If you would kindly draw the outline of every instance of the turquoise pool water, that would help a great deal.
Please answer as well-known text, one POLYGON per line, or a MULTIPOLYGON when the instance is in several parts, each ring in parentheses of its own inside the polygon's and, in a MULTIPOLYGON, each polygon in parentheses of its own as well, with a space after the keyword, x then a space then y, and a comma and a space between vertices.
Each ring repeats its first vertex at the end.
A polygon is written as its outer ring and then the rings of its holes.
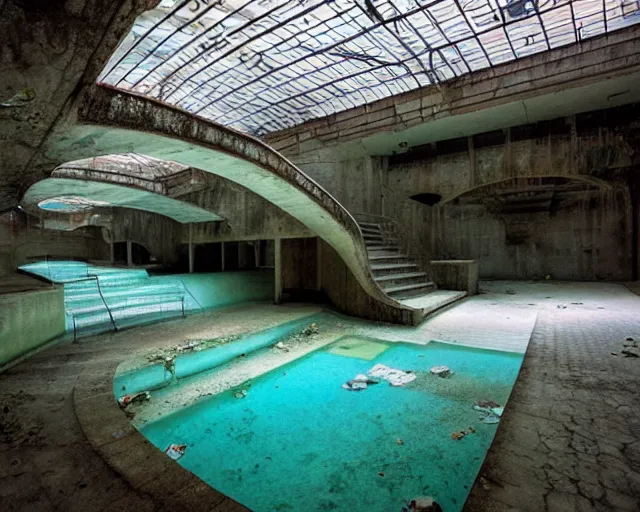
POLYGON ((476 400, 492 400, 504 406, 519 370, 523 355, 473 349, 433 342, 425 346, 403 343, 365 342, 360 346, 352 340, 337 342, 259 377, 246 386, 246 397, 230 391, 204 400, 142 428, 142 433, 162 451, 172 443, 187 444, 186 454, 177 461, 212 486, 255 511, 400 511, 407 501, 419 496, 432 495, 447 512, 460 511, 498 426, 482 423, 480 414, 471 408, 476 400), (391 387, 384 381, 359 392, 344 390, 341 385, 359 373, 365 373, 377 363, 416 372, 417 380, 402 387, 391 387), (428 370, 435 365, 448 365, 455 374, 446 379, 430 375, 428 370), (451 434, 471 427, 476 431, 457 441, 452 439, 451 434))

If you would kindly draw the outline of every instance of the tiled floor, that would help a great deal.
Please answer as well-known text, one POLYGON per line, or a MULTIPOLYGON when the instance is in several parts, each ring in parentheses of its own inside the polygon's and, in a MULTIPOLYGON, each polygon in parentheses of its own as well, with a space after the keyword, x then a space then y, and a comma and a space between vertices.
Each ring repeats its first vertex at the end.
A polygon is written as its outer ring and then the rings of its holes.
POLYGON ((484 480, 476 482, 466 506, 469 511, 490 511, 515 510, 538 512, 640 510, 640 358, 626 358, 620 353, 627 337, 640 341, 640 299, 621 286, 597 284, 544 284, 523 287, 528 292, 522 296, 517 286, 513 300, 520 296, 539 301, 538 320, 524 363, 495 440, 483 467, 484 480))

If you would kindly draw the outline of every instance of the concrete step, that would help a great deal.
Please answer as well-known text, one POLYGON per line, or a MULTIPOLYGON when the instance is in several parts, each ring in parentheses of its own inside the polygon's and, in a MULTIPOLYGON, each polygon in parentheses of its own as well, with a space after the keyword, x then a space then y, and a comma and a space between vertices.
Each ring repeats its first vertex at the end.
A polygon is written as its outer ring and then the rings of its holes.
POLYGON ((407 284, 401 285, 396 285, 382 288, 386 294, 396 299, 404 299, 420 295, 424 295, 430 291, 436 290, 433 282, 424 282, 422 283, 407 284))
POLYGON ((406 273, 388 274, 377 277, 375 279, 381 286, 385 286, 407 284, 423 283, 427 282, 427 274, 423 272, 404 272, 406 273))
POLYGON ((375 251, 401 252, 400 251, 400 247, 392 245, 380 244, 371 245, 366 243, 365 244, 368 252, 375 251))
POLYGON ((364 222, 358 222, 358 226, 359 225, 361 229, 375 229, 380 230, 380 226, 378 223, 364 222))
POLYGON ((370 265, 387 264, 396 264, 415 263, 410 258, 405 255, 398 253, 388 253, 387 255, 381 256, 370 256, 369 259, 370 265))
POLYGON ((363 239, 367 242, 376 242, 383 243, 384 239, 382 235, 378 235, 370 234, 365 233, 364 235, 363 233, 363 239))
POLYGON ((363 234, 376 234, 381 235, 382 233, 381 229, 380 228, 376 228, 364 227, 361 226, 360 228, 363 234))
POLYGON ((372 264, 371 268, 375 278, 383 275, 404 273, 411 272, 415 272, 419 271, 418 267, 415 263, 407 262, 406 261, 402 263, 394 263, 372 264))

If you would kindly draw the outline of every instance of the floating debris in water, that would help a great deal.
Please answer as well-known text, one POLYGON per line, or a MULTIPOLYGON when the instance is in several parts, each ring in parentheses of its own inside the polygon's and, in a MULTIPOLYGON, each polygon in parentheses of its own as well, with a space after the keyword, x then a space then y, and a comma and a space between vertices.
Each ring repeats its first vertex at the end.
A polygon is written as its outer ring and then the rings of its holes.
POLYGON ((505 408, 501 407, 498 403, 488 400, 484 401, 478 401, 473 405, 473 409, 478 411, 482 413, 482 417, 481 421, 486 424, 498 424, 505 408))
POLYGON ((443 366, 435 366, 430 369, 431 374, 438 376, 442 378, 446 378, 450 376, 452 373, 449 367, 445 366, 441 365, 443 366))
POLYGON ((241 391, 236 391, 233 396, 238 399, 242 399, 246 397, 248 393, 247 394, 247 390, 239 390, 241 391))
POLYGON ((400 438, 398 438, 396 442, 399 445, 403 445, 405 444, 404 440, 403 440, 400 438))
POLYGON ((403 509, 409 512, 443 512, 442 508, 432 497, 428 496, 426 497, 422 497, 416 498, 412 500, 408 503, 408 509, 403 509))
POLYGON ((187 445, 183 444, 172 444, 164 451, 171 459, 176 460, 180 459, 185 453, 187 445))
POLYGON ((368 385, 380 383, 378 379, 369 377, 363 374, 358 374, 352 379, 343 384, 342 383, 342 388, 347 390, 354 391, 360 391, 366 389, 368 385))
POLYGON ((451 434, 451 438, 454 440, 460 440, 464 438, 466 434, 466 432, 464 431, 456 431, 451 434))
POLYGON ((382 379, 388 382, 392 386, 403 386, 415 380, 417 376, 411 371, 405 371, 392 368, 382 364, 378 363, 367 372, 369 376, 382 379))

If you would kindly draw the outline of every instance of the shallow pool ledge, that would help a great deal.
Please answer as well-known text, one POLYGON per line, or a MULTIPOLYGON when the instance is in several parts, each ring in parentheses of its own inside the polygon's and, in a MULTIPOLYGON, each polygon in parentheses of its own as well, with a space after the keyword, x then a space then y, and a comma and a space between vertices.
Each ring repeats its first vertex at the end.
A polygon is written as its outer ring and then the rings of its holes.
MULTIPOLYGON (((247 334, 236 340, 224 345, 195 352, 191 352, 180 355, 175 358, 175 378, 180 379, 206 371, 226 363, 242 355, 246 355, 274 344, 279 340, 292 334, 302 329, 317 319, 319 314, 313 314, 259 332, 247 334)), ((118 398, 127 394, 158 389, 167 386, 172 382, 173 376, 162 363, 158 363, 124 373, 115 376, 113 383, 113 394, 118 398)))

